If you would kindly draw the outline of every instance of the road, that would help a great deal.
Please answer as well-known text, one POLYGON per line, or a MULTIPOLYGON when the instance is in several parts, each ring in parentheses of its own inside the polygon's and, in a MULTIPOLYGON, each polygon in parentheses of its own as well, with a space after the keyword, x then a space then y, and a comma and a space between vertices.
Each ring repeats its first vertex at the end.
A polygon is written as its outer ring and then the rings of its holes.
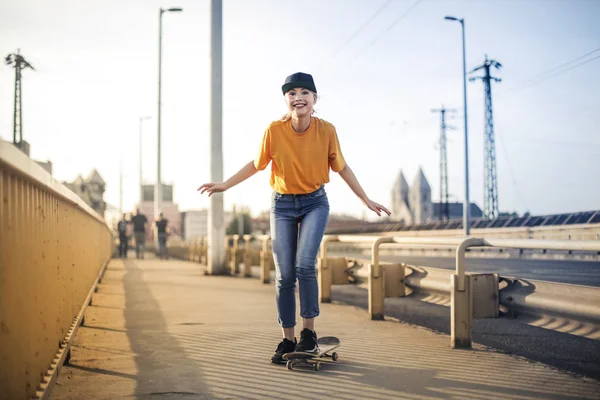
MULTIPOLYGON (((497 273, 501 276, 523 279, 540 280, 563 283, 600 287, 600 261, 577 261, 522 259, 478 258, 466 258, 466 271, 472 272, 497 273)), ((402 256, 395 256, 383 255, 379 258, 384 262, 397 263, 402 262, 407 264, 447 269, 455 269, 455 258, 402 256)), ((370 260, 370 256, 353 253, 345 257, 364 260, 370 260)), ((331 250, 329 255, 341 257, 345 255, 331 250)))

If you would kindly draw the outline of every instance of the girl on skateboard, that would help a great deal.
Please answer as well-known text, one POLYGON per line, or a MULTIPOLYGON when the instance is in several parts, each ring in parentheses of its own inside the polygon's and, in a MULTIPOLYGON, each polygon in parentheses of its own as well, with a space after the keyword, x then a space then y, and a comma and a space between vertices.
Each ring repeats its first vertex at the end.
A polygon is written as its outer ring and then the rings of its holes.
POLYGON ((329 182, 329 169, 339 174, 365 206, 381 217, 382 212, 390 215, 388 209, 368 198, 343 156, 334 125, 322 119, 313 116, 313 107, 317 100, 317 92, 313 77, 309 74, 298 72, 287 77, 282 87, 283 94, 288 110, 285 116, 269 125, 265 132, 257 157, 224 182, 203 184, 197 189, 202 193, 212 194, 222 192, 242 182, 265 168, 271 163, 270 185, 273 190, 271 202, 270 225, 273 255, 276 269, 276 299, 278 314, 278 321, 283 333, 283 340, 279 343, 271 361, 278 364, 283 362, 283 354, 296 351, 318 352, 315 318, 319 315, 318 288, 316 276, 316 257, 328 222, 329 205, 324 185, 329 182), (300 314, 303 319, 303 328, 297 343, 294 332, 296 323, 296 298, 295 294, 296 280, 298 280, 300 304, 300 314))

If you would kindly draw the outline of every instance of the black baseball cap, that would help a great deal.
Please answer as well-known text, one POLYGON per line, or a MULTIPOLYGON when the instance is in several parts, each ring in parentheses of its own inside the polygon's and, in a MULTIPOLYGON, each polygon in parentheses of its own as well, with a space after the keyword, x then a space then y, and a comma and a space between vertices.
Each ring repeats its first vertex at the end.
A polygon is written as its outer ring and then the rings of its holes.
POLYGON ((307 89, 317 94, 316 87, 312 75, 306 73, 298 72, 287 77, 282 87, 283 94, 292 89, 299 87, 307 89))

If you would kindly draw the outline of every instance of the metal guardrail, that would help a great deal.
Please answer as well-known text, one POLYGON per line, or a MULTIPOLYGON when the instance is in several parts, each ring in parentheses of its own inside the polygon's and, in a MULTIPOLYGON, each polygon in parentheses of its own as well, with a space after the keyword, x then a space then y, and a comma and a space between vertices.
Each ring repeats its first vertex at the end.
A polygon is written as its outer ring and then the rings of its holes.
MULTIPOLYGON (((595 287, 499 276, 497 281, 492 284, 499 290, 478 297, 474 304, 474 319, 478 318, 476 309, 493 307, 497 312, 497 316, 502 314, 521 318, 538 326, 553 328, 558 327, 569 333, 594 339, 600 339, 600 289, 595 287)), ((431 300, 434 304, 450 306, 452 289, 448 270, 418 265, 405 265, 405 285, 414 292, 422 294, 425 302, 431 300)), ((358 284, 369 284, 369 275, 366 267, 359 261, 358 266, 348 271, 349 279, 358 284)), ((475 274, 476 278, 484 277, 491 274, 475 274)), ((485 312, 486 318, 491 316, 489 312, 485 312)), ((485 290, 493 289, 486 286, 485 290)))
POLYGON ((111 233, 103 219, 78 197, 54 179, 38 165, 10 143, 0 141, 0 323, 2 327, 0 331, 0 398, 15 399, 46 397, 58 370, 69 353, 70 339, 75 333, 92 290, 111 254, 111 233))
MULTIPOLYGON (((451 290, 451 347, 470 348, 472 343, 471 330, 473 315, 473 292, 472 283, 465 273, 465 251, 472 247, 496 247, 522 249, 538 249, 584 251, 600 251, 600 241, 552 241, 513 239, 489 239, 469 237, 465 238, 423 238, 341 235, 329 235, 324 237, 321 247, 321 265, 326 264, 327 254, 327 244, 334 242, 359 243, 371 243, 372 247, 371 263, 369 267, 369 311, 372 319, 382 319, 385 293, 385 282, 381 277, 383 268, 379 260, 379 250, 381 245, 392 243, 402 244, 456 246, 456 269, 454 274, 450 274, 451 290)), ((329 301, 330 293, 327 288, 321 300, 329 301)), ((403 287, 405 283, 403 267, 399 284, 403 287)), ((319 283, 331 284, 326 281, 319 283)))
MULTIPOLYGON (((499 296, 499 278, 497 274, 465 274, 465 254, 467 250, 474 248, 533 249, 600 252, 600 241, 592 240, 583 241, 565 240, 500 239, 471 237, 443 237, 439 238, 353 235, 326 235, 321 244, 318 265, 319 298, 321 302, 331 302, 331 285, 349 283, 347 259, 328 257, 328 245, 336 242, 369 245, 371 249, 371 262, 368 267, 367 277, 369 285, 369 303, 368 310, 372 319, 383 319, 384 311, 384 298, 392 296, 405 296, 405 284, 416 286, 425 284, 450 293, 451 299, 451 347, 456 348, 470 348, 472 344, 471 333, 472 321, 474 317, 498 317, 499 296), (383 245, 388 246, 446 248, 451 247, 455 248, 456 268, 454 273, 448 273, 449 281, 446 285, 428 278, 423 284, 421 278, 405 277, 405 264, 384 264, 380 262, 380 250, 383 245), (474 303, 474 296, 478 299, 474 303)), ((535 308, 552 312, 573 313, 593 321, 600 321, 600 307, 586 307, 575 309, 568 302, 548 301, 548 291, 544 294, 532 292, 525 294, 515 288, 503 289, 503 303, 512 302, 512 306, 528 312, 536 312, 535 308), (514 290, 515 296, 506 296, 514 290), (532 303, 539 305, 532 307, 532 303)), ((268 235, 253 237, 245 235, 245 251, 248 251, 248 244, 253 238, 262 241, 261 260, 261 278, 265 283, 269 282, 272 260, 269 249, 270 239, 268 235)), ((233 250, 232 272, 236 273, 239 260, 237 247, 233 250)), ((249 268, 245 266, 244 276, 250 276, 249 268)), ((600 299, 598 289, 589 288, 600 299)), ((240 237, 232 237, 236 245, 240 237)))

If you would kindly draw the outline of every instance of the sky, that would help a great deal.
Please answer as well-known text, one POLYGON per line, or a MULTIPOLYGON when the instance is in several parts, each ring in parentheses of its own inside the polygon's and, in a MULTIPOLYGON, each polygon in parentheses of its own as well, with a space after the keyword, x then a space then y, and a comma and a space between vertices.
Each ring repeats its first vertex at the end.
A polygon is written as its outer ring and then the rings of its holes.
MULTIPOLYGON (((225 179, 254 158, 266 127, 286 111, 280 88, 286 76, 299 71, 313 74, 320 98, 316 105, 317 116, 335 124, 345 158, 370 198, 389 207, 393 182, 401 169, 410 185, 421 167, 431 185, 433 200, 439 199, 439 115, 431 110, 443 106, 457 110, 448 121, 448 166, 450 201, 463 201, 465 188, 462 51, 461 31, 459 23, 443 20, 447 14, 465 19, 467 71, 482 64, 486 55, 503 65, 492 73, 503 81, 492 85, 499 201, 500 211, 539 214, 571 212, 600 209, 600 127, 600 74, 600 0, 302 0, 223 0, 223 150, 225 179)), ((123 209, 133 210, 139 195, 139 118, 152 116, 142 124, 142 179, 149 184, 156 180, 159 8, 182 7, 184 12, 163 15, 162 182, 174 184, 174 197, 182 211, 208 207, 207 197, 197 194, 196 187, 210 180, 210 1, 92 0, 7 0, 0 2, 0 51, 3 57, 19 50, 36 69, 23 71, 23 136, 31 145, 31 158, 53 162, 53 176, 67 182, 96 168, 107 183, 105 201, 118 207, 120 166, 123 172, 123 209)), ((484 116, 484 84, 479 80, 467 83, 469 144, 470 199, 483 208, 484 116)), ((223 194, 226 210, 236 206, 250 207, 255 215, 270 208, 269 168, 223 194)), ((334 171, 327 189, 333 213, 374 218, 334 171)), ((0 138, 12 141, 14 70, 5 64, 0 69, 0 138)))

